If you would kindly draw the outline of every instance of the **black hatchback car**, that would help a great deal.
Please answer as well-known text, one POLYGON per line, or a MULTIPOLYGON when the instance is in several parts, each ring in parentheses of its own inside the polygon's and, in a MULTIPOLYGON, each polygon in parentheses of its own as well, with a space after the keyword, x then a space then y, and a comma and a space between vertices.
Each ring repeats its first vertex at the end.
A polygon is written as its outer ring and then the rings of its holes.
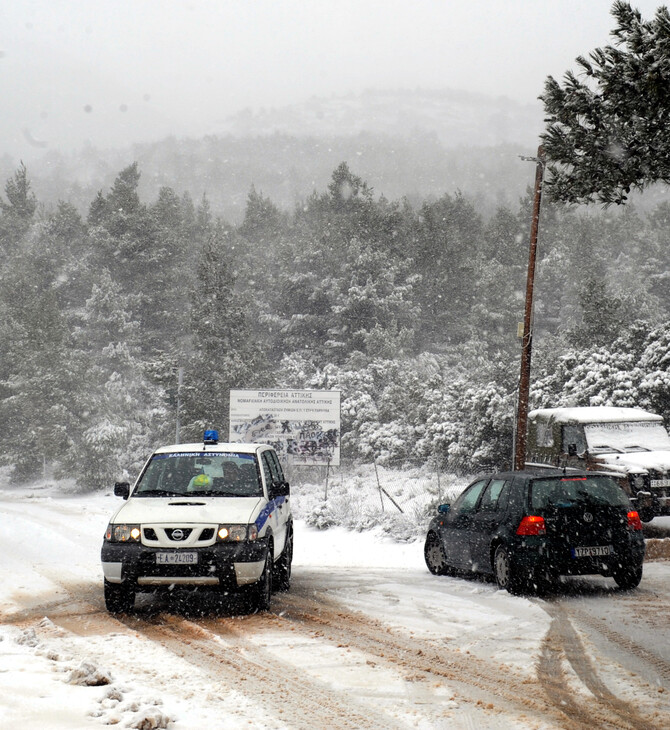
POLYGON ((426 563, 431 572, 439 575, 471 572, 494 575, 499 587, 515 594, 546 590, 556 583, 559 575, 599 574, 612 577, 624 589, 634 589, 641 581, 645 549, 640 518, 633 509, 626 494, 611 477, 588 472, 544 469, 540 471, 506 472, 480 477, 468 486, 452 505, 440 505, 428 528, 424 551, 426 563))

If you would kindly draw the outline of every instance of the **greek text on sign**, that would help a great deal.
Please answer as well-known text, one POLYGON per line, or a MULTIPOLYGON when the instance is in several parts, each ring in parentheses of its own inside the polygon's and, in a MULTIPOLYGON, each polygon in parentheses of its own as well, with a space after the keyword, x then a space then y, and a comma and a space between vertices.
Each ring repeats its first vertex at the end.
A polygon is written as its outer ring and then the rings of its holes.
POLYGON ((311 465, 339 465, 340 453, 340 391, 296 390, 230 390, 230 431, 229 438, 230 442, 265 443, 273 446, 282 460, 288 463, 311 465))

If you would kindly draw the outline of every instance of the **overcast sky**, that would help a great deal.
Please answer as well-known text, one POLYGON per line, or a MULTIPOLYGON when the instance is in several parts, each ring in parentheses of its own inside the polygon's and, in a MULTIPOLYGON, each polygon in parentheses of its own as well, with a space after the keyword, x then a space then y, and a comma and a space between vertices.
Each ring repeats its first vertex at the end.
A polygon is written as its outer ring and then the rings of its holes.
MULTIPOLYGON (((310 97, 356 93, 369 89, 463 89, 494 96, 504 95, 522 103, 535 103, 547 74, 559 77, 574 64, 575 57, 610 42, 612 0, 3 0, 0 4, 0 91, 3 109, 0 119, 0 153, 25 158, 52 149, 71 150, 89 142, 96 146, 117 146, 174 135, 195 136, 217 132, 226 117, 246 107, 257 108, 294 104, 310 97)), ((643 0, 631 3, 650 19, 661 3, 643 0)))

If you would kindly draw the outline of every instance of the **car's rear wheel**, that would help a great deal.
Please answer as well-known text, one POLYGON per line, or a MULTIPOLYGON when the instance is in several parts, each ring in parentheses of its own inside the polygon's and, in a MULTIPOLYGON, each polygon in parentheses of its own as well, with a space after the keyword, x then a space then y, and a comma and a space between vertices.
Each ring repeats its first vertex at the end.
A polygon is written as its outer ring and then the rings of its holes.
POLYGON ((516 595, 523 593, 525 588, 524 582, 518 570, 515 566, 508 548, 504 545, 498 545, 494 554, 494 571, 497 584, 500 589, 506 590, 510 593, 516 595))
POLYGON ((133 608, 135 600, 135 591, 122 583, 120 584, 113 584, 104 579, 104 597, 107 610, 111 613, 129 613, 133 608))
POLYGON ((627 590, 633 589, 637 587, 641 581, 643 570, 642 565, 634 565, 632 566, 624 566, 618 570, 614 571, 613 575, 614 579, 620 588, 627 590))
POLYGON ((278 591, 287 591, 290 587, 292 568, 293 546, 293 535, 292 530, 289 530, 286 539, 283 552, 276 564, 274 569, 273 584, 274 589, 278 591))
POLYGON ((437 534, 431 532, 427 535, 424 547, 424 556, 426 564, 430 572, 435 575, 446 575, 451 572, 443 545, 437 534))

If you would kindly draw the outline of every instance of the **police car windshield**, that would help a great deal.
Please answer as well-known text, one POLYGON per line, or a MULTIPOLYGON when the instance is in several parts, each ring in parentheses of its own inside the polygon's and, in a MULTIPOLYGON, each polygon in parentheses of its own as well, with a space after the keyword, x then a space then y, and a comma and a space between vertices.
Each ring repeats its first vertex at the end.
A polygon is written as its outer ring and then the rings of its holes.
POLYGON ((142 475, 133 496, 146 497, 185 496, 230 497, 262 497, 262 489, 255 456, 248 454, 220 453, 211 452, 191 452, 160 454, 155 454, 142 475))

